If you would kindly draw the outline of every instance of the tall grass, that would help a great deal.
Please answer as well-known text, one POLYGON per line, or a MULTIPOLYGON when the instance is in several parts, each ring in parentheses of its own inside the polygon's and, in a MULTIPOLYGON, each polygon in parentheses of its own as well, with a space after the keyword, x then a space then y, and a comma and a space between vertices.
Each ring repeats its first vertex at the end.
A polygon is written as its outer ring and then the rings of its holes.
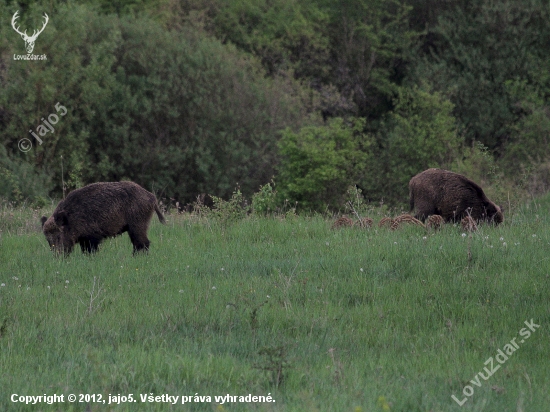
POLYGON ((548 365, 550 312, 547 305, 550 294, 550 197, 521 208, 500 227, 482 226, 478 232, 463 235, 459 228, 449 224, 437 233, 410 226, 394 232, 382 228, 330 230, 331 223, 322 217, 246 218, 234 223, 185 215, 169 215, 167 227, 153 221, 149 234, 152 241, 150 253, 134 257, 127 234, 104 242, 98 254, 89 256, 76 252, 64 259, 53 258, 35 220, 42 212, 22 212, 23 231, 13 227, 4 232, 0 249, 0 344, 0 408, 7 411, 38 410, 42 411, 227 410, 326 411, 544 411, 550 405, 548 365), (493 357, 532 319, 540 326, 492 376, 479 387, 470 383, 489 357, 493 357), (142 403, 139 394, 211 396, 212 403, 142 403), (39 395, 65 394, 65 404, 27 406, 9 401, 12 394, 39 395), (272 395, 275 403, 227 403, 217 407, 214 395, 272 395), (102 394, 106 403, 67 403, 67 394, 102 394), (107 405, 109 395, 131 395, 138 402, 107 405), (450 396, 462 399, 465 385, 473 385, 474 393, 461 408, 450 396))

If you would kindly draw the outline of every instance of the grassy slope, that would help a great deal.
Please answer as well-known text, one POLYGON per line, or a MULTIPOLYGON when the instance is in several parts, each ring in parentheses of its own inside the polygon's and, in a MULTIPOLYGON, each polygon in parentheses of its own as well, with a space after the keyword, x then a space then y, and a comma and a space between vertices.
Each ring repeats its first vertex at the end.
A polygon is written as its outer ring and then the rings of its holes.
POLYGON ((104 242, 100 253, 90 258, 78 252, 63 260, 52 257, 41 234, 28 229, 22 234, 4 231, 0 246, 0 309, 0 410, 89 410, 93 411, 130 410, 420 411, 546 411, 550 402, 548 369, 550 310, 547 302, 550 295, 550 197, 515 214, 501 228, 484 227, 470 238, 461 236, 461 230, 448 224, 440 233, 427 234, 420 228, 408 227, 398 231, 347 229, 332 231, 328 222, 320 218, 248 219, 223 229, 213 221, 196 222, 171 215, 168 227, 154 222, 150 231, 152 249, 149 255, 133 257, 127 235, 104 242), (181 405, 134 403, 130 405, 77 404, 37 405, 30 407, 8 401, 12 393, 27 395, 83 393, 107 394, 138 394, 201 395, 273 395, 275 404, 225 404, 222 408, 204 402, 181 405), (515 337, 531 318, 540 328, 480 387, 469 383, 486 366, 484 362, 515 337), (468 384, 476 391, 461 408, 451 397, 464 398, 461 390, 468 384), (284 360, 281 385, 270 371, 284 360), (473 257, 468 261, 468 243, 473 257))

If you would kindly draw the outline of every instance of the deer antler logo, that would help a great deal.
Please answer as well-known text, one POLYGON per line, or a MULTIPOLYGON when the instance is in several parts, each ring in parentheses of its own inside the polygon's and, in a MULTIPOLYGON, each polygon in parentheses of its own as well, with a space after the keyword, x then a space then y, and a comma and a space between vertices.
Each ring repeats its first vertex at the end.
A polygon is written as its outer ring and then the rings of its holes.
POLYGON ((42 27, 39 31, 34 30, 33 35, 29 37, 26 33, 26 29, 24 33, 18 30, 20 28, 15 26, 16 20, 19 16, 18 15, 18 10, 13 16, 11 23, 13 28, 17 33, 21 35, 21 36, 25 42, 27 53, 30 54, 32 53, 34 48, 35 42, 40 33, 44 30, 49 20, 48 14, 44 13, 45 20, 42 27))

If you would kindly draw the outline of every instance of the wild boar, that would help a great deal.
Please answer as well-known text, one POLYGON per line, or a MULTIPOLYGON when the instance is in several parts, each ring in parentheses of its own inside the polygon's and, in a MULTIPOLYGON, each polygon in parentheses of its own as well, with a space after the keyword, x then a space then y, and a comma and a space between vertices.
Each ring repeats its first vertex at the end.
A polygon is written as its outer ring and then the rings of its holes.
POLYGON ((59 204, 50 218, 43 216, 41 220, 43 231, 50 246, 54 251, 70 254, 76 242, 80 244, 82 252, 92 253, 97 251, 100 243, 105 238, 112 237, 128 232, 135 253, 140 251, 149 249, 150 242, 147 236, 148 227, 154 210, 162 224, 166 222, 160 210, 155 196, 137 184, 129 181, 123 182, 103 182, 91 184, 73 191, 63 200, 59 204))
POLYGON ((410 207, 411 211, 416 210, 416 218, 424 221, 430 215, 441 215, 445 221, 457 222, 469 215, 476 221, 487 221, 497 224, 503 222, 504 218, 501 208, 488 199, 479 185, 462 175, 445 170, 432 168, 418 174, 411 179, 409 183, 410 207))

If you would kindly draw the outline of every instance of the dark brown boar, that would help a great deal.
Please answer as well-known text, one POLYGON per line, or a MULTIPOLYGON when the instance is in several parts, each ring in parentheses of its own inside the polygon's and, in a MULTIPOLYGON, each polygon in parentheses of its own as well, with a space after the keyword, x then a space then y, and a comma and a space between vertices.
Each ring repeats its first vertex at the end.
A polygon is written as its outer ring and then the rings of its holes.
POLYGON ((75 244, 79 243, 83 252, 93 253, 97 250, 101 241, 106 238, 116 236, 128 231, 135 253, 149 248, 150 242, 147 236, 148 227, 154 210, 162 224, 166 222, 159 208, 156 197, 136 183, 126 181, 124 182, 104 182, 91 184, 73 191, 63 200, 59 203, 51 217, 41 217, 43 231, 50 246, 54 251, 69 254, 75 244))
POLYGON ((489 221, 497 224, 503 222, 504 218, 501 208, 488 199, 479 185, 462 175, 445 170, 432 168, 420 173, 412 178, 409 183, 410 205, 411 211, 416 209, 416 218, 424 221, 430 215, 440 215, 447 221, 457 222, 469 215, 476 221, 489 221))

